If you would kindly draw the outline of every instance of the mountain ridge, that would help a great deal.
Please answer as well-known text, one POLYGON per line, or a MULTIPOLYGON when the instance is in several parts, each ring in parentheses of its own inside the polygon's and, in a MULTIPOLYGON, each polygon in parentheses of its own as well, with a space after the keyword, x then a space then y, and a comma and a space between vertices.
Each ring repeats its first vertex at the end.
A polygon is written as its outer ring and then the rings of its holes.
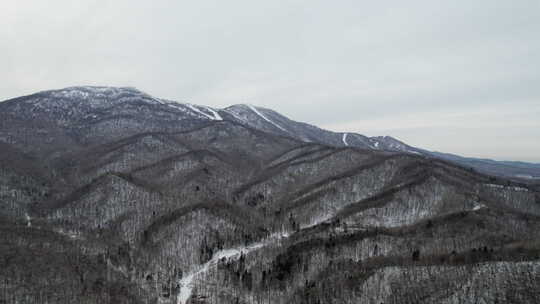
MULTIPOLYGON (((271 109, 247 104, 235 104, 221 109, 188 103, 156 98, 133 87, 75 86, 62 89, 44 91, 0 102, 0 108, 22 101, 43 98, 38 102, 33 102, 34 107, 39 107, 40 103, 54 100, 56 106, 61 108, 63 104, 58 104, 58 99, 70 102, 83 102, 91 105, 84 118, 89 121, 96 120, 100 115, 99 111, 103 111, 115 106, 135 102, 143 102, 148 106, 164 107, 163 112, 168 110, 179 113, 185 119, 216 121, 233 121, 252 128, 278 135, 291 137, 306 142, 317 142, 333 146, 349 146, 367 149, 397 151, 407 153, 413 153, 448 160, 489 174, 522 180, 540 179, 540 164, 512 161, 497 161, 489 159, 465 157, 454 154, 427 150, 411 146, 390 136, 375 136, 369 137, 353 132, 335 132, 322 129, 316 126, 301 122, 294 121, 271 109)), ((64 107, 70 107, 68 102, 64 107)))
POLYGON ((245 105, 235 106, 227 111, 189 104, 173 104, 132 89, 77 89, 73 92, 42 93, 0 105, 0 302, 11 303, 158 304, 219 304, 422 303, 474 303, 479 302, 536 303, 540 295, 537 287, 540 283, 540 189, 529 183, 489 175, 451 161, 403 151, 409 147, 392 138, 375 139, 382 148, 384 140, 395 149, 374 149, 368 137, 327 131, 289 119, 271 110, 245 105))

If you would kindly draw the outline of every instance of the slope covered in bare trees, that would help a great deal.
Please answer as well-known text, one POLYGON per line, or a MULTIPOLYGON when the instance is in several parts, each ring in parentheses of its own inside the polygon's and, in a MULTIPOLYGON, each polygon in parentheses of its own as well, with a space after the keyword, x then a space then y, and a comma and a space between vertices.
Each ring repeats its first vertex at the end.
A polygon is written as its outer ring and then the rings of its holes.
POLYGON ((249 110, 253 106, 237 106, 222 110, 156 99, 132 88, 89 88, 85 87, 40 93, 0 103, 0 303, 537 303, 540 293, 540 193, 535 186, 479 173, 475 170, 424 155, 388 149, 372 149, 370 138, 348 137, 347 144, 360 141, 357 147, 329 145, 326 138, 316 141, 317 133, 285 128, 289 123, 273 112, 249 110))

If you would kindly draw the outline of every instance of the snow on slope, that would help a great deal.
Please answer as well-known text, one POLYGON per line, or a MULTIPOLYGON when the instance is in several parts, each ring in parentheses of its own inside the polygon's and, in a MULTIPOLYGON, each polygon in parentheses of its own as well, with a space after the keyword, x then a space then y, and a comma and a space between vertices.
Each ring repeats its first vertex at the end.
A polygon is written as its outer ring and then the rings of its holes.
POLYGON ((345 146, 349 146, 348 141, 347 143, 347 139, 348 133, 344 133, 342 139, 343 142, 345 146))
POLYGON ((483 208, 486 208, 486 206, 480 203, 476 203, 474 207, 473 206, 472 211, 477 211, 483 208))
MULTIPOLYGON (((186 304, 192 296, 192 293, 195 282, 198 277, 206 274, 211 268, 215 268, 220 260, 224 258, 227 260, 238 260, 242 254, 247 254, 252 251, 260 249, 276 243, 282 240, 289 238, 292 234, 285 231, 274 233, 265 239, 245 246, 241 246, 234 248, 220 250, 214 254, 210 260, 193 271, 184 277, 179 281, 180 291, 177 297, 177 304, 186 304)), ((329 219, 328 215, 323 217, 317 218, 308 225, 301 228, 303 229, 315 226, 329 219)))
POLYGON ((513 186, 507 186, 496 184, 483 184, 488 187, 493 188, 503 189, 517 191, 522 192, 526 192, 530 191, 526 188, 513 186))
POLYGON ((204 106, 200 106, 187 103, 168 102, 164 104, 174 109, 179 110, 189 115, 197 117, 202 118, 219 121, 224 119, 213 109, 209 107, 204 106), (204 112, 199 108, 203 108, 212 114, 209 114, 204 112))
POLYGON ((223 120, 223 119, 219 114, 218 112, 213 109, 209 107, 204 107, 213 114, 214 118, 214 120, 223 120))
POLYGON ((246 119, 245 119, 240 116, 235 112, 229 109, 224 109, 222 110, 230 114, 236 119, 239 121, 244 122, 242 123, 247 123, 246 119))
POLYGON ((28 213, 25 213, 25 217, 27 222, 27 227, 31 227, 32 223, 31 225, 31 218, 28 213))
POLYGON ((212 115, 210 115, 198 109, 195 105, 187 103, 185 105, 194 111, 200 114, 209 119, 214 120, 223 120, 221 116, 215 111, 214 110, 207 107, 203 107, 212 113, 212 115))
POLYGON ((276 123, 272 121, 265 116, 261 113, 253 106, 248 104, 247 106, 256 114, 268 122, 275 126, 281 130, 285 132, 289 132, 288 131, 276 123))
POLYGON ((252 251, 266 246, 285 238, 289 237, 289 233, 277 233, 272 235, 268 238, 262 241, 254 243, 248 246, 243 246, 219 251, 214 254, 211 260, 202 265, 200 268, 184 277, 179 281, 180 287, 180 292, 177 298, 177 304, 186 304, 191 297, 194 283, 198 276, 203 275, 213 267, 216 267, 219 261, 224 258, 228 260, 231 259, 239 259, 242 254, 246 254, 252 251))

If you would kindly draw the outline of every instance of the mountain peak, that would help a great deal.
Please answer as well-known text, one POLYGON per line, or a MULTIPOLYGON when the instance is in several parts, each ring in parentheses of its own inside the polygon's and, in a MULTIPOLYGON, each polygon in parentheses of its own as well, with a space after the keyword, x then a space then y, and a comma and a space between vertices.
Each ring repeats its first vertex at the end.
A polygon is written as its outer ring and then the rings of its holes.
POLYGON ((127 94, 144 95, 149 96, 149 95, 133 87, 122 87, 100 86, 74 86, 68 87, 62 89, 54 90, 43 91, 37 94, 49 94, 57 98, 77 98, 100 97, 111 97, 113 98, 121 94, 127 94))
POLYGON ((29 117, 35 121, 41 121, 53 125, 72 128, 83 122, 87 124, 105 124, 116 125, 120 123, 128 125, 135 130, 142 128, 147 130, 165 125, 170 126, 175 125, 176 130, 184 130, 213 121, 224 121, 235 122, 250 128, 276 135, 288 137, 308 143, 313 142, 331 146, 349 146, 359 148, 416 154, 448 160, 492 174, 515 177, 530 176, 534 178, 539 177, 538 169, 529 164, 501 163, 492 164, 484 161, 429 151, 413 147, 391 136, 382 136, 368 137, 355 133, 337 133, 305 123, 294 121, 271 109, 247 103, 235 104, 222 109, 182 102, 178 102, 156 98, 134 87, 92 86, 74 86, 56 90, 44 91, 16 98, 0 103, 0 110, 11 118, 3 118, 4 125, 12 124, 14 133, 19 132, 15 126, 29 117), (141 121, 146 121, 144 127, 141 121))
POLYGON ((56 108, 71 108, 75 106, 94 108, 106 108, 110 106, 124 103, 132 101, 144 102, 150 104, 164 104, 165 102, 150 95, 134 87, 120 87, 98 86, 73 86, 60 89, 41 91, 37 93, 8 100, 1 103, 6 104, 18 103, 17 104, 30 106, 33 108, 45 109, 56 108))

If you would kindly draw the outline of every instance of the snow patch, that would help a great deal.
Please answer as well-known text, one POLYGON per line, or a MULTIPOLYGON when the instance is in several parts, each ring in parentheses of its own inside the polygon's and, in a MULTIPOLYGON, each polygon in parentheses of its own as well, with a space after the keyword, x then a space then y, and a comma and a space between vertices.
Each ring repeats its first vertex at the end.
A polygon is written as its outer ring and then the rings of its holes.
POLYGON ((510 187, 511 190, 523 192, 528 192, 529 190, 525 188, 519 187, 510 187))
POLYGON ((522 192, 528 192, 529 190, 525 188, 514 186, 507 186, 496 184, 484 184, 487 186, 491 188, 504 189, 505 189, 522 192))
POLYGON ((208 114, 202 111, 192 104, 186 103, 185 105, 191 109, 192 110, 198 113, 211 120, 223 120, 221 116, 215 111, 207 107, 204 108, 208 110, 214 115, 212 115, 208 114))
POLYGON ((67 98, 88 98, 89 94, 89 93, 81 91, 73 90, 69 90, 71 91, 64 91, 54 94, 55 98, 57 96, 59 96, 67 98))
POLYGON ((483 208, 488 208, 485 205, 478 202, 476 202, 474 208, 473 206, 472 210, 475 211, 479 210, 483 208))
POLYGON ((281 130, 285 132, 289 132, 288 131, 276 123, 272 121, 265 116, 261 113, 253 106, 248 104, 247 106, 256 114, 265 120, 281 130))
POLYGON ((180 292, 177 298, 177 304, 186 304, 191 297, 195 279, 199 276, 204 274, 212 268, 216 267, 219 261, 223 259, 239 259, 242 254, 246 254, 252 251, 263 247, 269 245, 289 236, 287 233, 275 233, 266 239, 252 244, 248 246, 240 246, 235 248, 225 249, 217 252, 213 255, 212 259, 201 266, 196 270, 184 277, 179 281, 180 287, 180 292))
POLYGON ((156 98, 149 95, 147 96, 152 99, 152 100, 157 102, 157 103, 165 105, 166 104, 165 102, 161 100, 156 98))
POLYGON ((238 120, 244 123, 248 123, 247 122, 244 118, 240 117, 237 113, 231 110, 227 109, 223 110, 230 114, 238 120))
POLYGON ((214 118, 214 120, 223 120, 223 119, 219 114, 218 112, 213 109, 209 107, 205 107, 205 109, 206 109, 213 114, 214 118))
POLYGON ((32 226, 31 222, 31 218, 28 213, 25 213, 25 217, 27 222, 27 227, 31 227, 32 226))
POLYGON ((343 133, 343 135, 342 140, 345 146, 349 146, 348 141, 347 143, 347 139, 348 133, 343 133))
POLYGON ((311 220, 309 224, 300 226, 301 229, 305 229, 313 227, 318 225, 331 219, 334 215, 335 214, 328 213, 317 217, 316 218, 311 220))
POLYGON ((58 233, 59 234, 69 237, 71 239, 84 239, 78 232, 74 231, 67 231, 63 229, 55 229, 54 231, 58 233))

